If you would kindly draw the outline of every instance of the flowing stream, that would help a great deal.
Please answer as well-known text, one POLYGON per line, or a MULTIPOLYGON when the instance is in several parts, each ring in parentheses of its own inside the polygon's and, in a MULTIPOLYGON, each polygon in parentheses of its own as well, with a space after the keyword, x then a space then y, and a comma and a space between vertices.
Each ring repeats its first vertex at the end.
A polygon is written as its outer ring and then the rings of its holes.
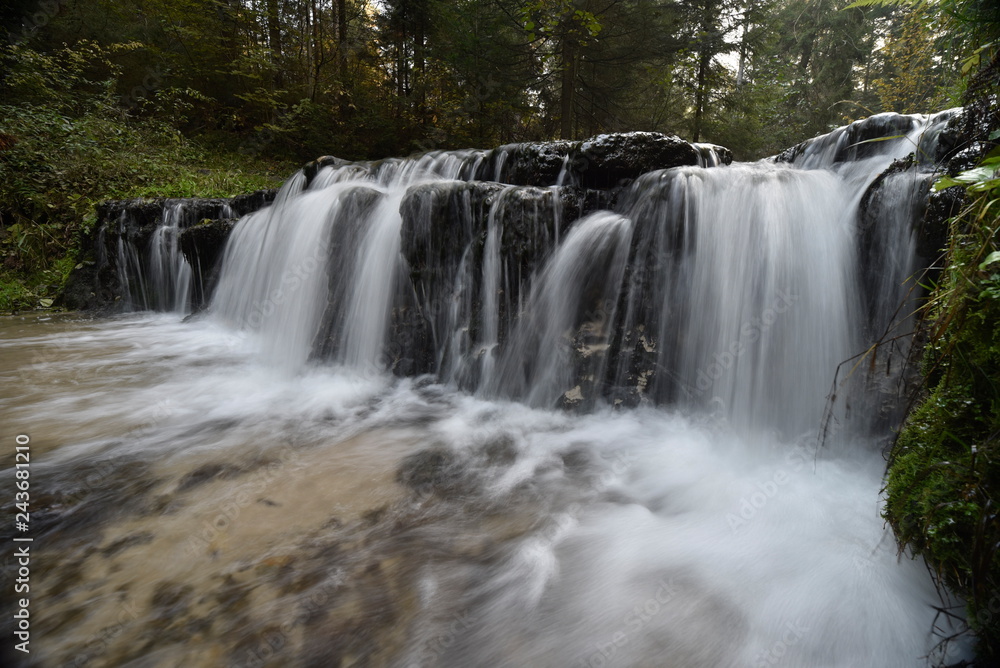
MULTIPOLYGON (((213 302, 206 313, 183 320, 191 268, 180 263, 171 231, 155 236, 160 290, 176 310, 89 320, 75 315, 10 317, 0 321, 3 442, 31 436, 32 663, 39 666, 293 666, 798 667, 920 666, 962 659, 968 647, 940 642, 952 630, 924 564, 899 553, 879 511, 887 426, 872 418, 870 387, 835 371, 891 324, 916 263, 909 219, 887 217, 879 237, 881 275, 866 289, 856 216, 864 190, 888 164, 931 137, 942 120, 915 117, 907 139, 885 142, 848 162, 833 160, 845 138, 835 133, 806 147, 791 164, 760 163, 670 169, 641 176, 612 206, 565 224, 558 186, 526 190, 500 183, 476 220, 467 179, 484 161, 481 152, 441 153, 410 160, 323 168, 314 178, 292 177, 271 207, 242 218, 229 240, 213 302), (415 349, 429 351, 410 378, 393 366, 415 349), (405 313, 420 313, 421 334, 399 341, 405 313), (456 212, 443 241, 434 236, 445 199, 456 212), (423 257, 436 258, 430 280, 415 280, 423 257), (854 405, 828 400, 836 382, 854 405)), ((927 178, 913 175, 897 189, 910 202, 927 178)))

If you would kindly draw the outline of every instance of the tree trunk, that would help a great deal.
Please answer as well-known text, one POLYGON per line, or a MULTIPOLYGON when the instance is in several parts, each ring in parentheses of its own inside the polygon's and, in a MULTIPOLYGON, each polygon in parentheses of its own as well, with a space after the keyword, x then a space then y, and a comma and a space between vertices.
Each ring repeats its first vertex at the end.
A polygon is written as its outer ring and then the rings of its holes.
POLYGON ((739 93, 745 84, 746 70, 746 64, 749 52, 748 38, 750 19, 750 14, 753 7, 752 2, 748 2, 744 14, 742 24, 743 31, 740 46, 738 70, 736 80, 736 88, 739 93))
POLYGON ((272 65, 275 71, 274 82, 275 88, 282 88, 284 79, 283 74, 281 31, 278 0, 267 0, 268 34, 269 45, 271 52, 272 65))
POLYGON ((693 141, 700 141, 708 95, 708 73, 714 53, 713 36, 716 30, 714 23, 714 6, 711 0, 705 0, 701 29, 704 35, 699 51, 699 64, 697 77, 694 124, 693 131, 693 141))
POLYGON ((420 115, 424 115, 426 103, 425 76, 426 59, 425 54, 425 45, 428 19, 426 3, 417 3, 416 8, 417 14, 414 18, 414 25, 413 46, 414 52, 413 75, 413 86, 417 93, 416 100, 416 106, 420 115))
POLYGON ((575 99, 577 49, 572 37, 568 36, 563 39, 562 52, 563 68, 561 74, 561 86, 560 139, 573 139, 573 114, 575 99))
POLYGON ((276 61, 281 56, 282 52, 280 22, 278 0, 267 0, 268 33, 269 37, 269 46, 276 61))
POLYGON ((310 98, 313 102, 317 99, 319 91, 319 85, 323 60, 321 32, 321 23, 322 21, 321 10, 318 6, 316 0, 311 0, 311 7, 313 55, 313 83, 312 92, 310 98))
POLYGON ((347 46, 347 15, 346 0, 337 0, 336 6, 337 10, 337 32, 338 72, 342 86, 346 80, 347 46))

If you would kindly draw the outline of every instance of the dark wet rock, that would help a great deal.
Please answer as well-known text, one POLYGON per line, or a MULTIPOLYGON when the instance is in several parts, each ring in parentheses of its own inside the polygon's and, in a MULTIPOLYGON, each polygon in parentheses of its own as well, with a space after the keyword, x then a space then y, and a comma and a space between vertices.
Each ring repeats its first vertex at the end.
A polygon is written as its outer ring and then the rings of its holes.
POLYGON ((877 153, 879 149, 877 140, 907 134, 917 126, 917 121, 909 116, 891 113, 884 113, 871 116, 848 125, 842 139, 839 143, 836 161, 858 160, 877 153))
POLYGON ((218 463, 210 463, 201 466, 195 470, 185 475, 178 484, 177 491, 182 492, 212 481, 216 479, 221 479, 230 478, 241 473, 241 469, 235 465, 218 463))
POLYGON ((89 260, 72 270, 67 283, 54 302, 56 306, 70 310, 83 310, 95 312, 103 310, 109 310, 115 299, 116 293, 115 286, 118 282, 113 272, 103 271, 94 260, 89 260))
MULTIPOLYGON (((546 200, 560 199, 562 214, 547 233, 557 237, 569 223, 593 210, 613 206, 619 186, 647 171, 682 165, 699 165, 699 149, 677 137, 645 132, 603 135, 582 142, 558 141, 507 145, 488 153, 485 158, 468 164, 463 176, 470 178, 474 163, 479 165, 475 177, 483 182, 444 184, 453 190, 450 202, 421 200, 417 206, 438 207, 432 219, 442 237, 461 233, 448 239, 430 239, 435 250, 454 257, 454 245, 484 232, 484 216, 502 186, 487 180, 526 187, 511 198, 503 214, 505 260, 515 262, 518 271, 529 270, 551 248, 550 237, 533 238, 532 217, 524 212, 546 200), (463 215, 469 214, 475 222, 473 230, 461 229, 463 215), (564 186, 558 193, 548 190, 561 179, 564 186)), ((97 206, 98 226, 82 242, 82 247, 92 249, 83 266, 73 272, 58 304, 77 309, 167 308, 142 290, 147 279, 139 280, 153 233, 162 226, 168 209, 179 213, 179 247, 194 271, 192 306, 196 310, 204 306, 215 284, 224 248, 237 218, 269 205, 276 197, 277 190, 263 190, 229 199, 180 199, 158 198, 107 201, 97 206)), ((403 247, 411 266, 422 272, 419 262, 412 262, 422 249, 406 242, 422 236, 419 230, 407 229, 416 197, 409 195, 403 205, 404 220, 403 247)), ((429 360, 399 354, 391 365, 398 373, 417 374, 436 370, 429 360)), ((329 155, 308 163, 302 170, 306 188, 324 168, 353 164, 329 155)), ((336 333, 328 327, 320 336, 319 355, 336 343, 336 333)), ((723 148, 715 148, 721 156, 731 155, 723 148)), ((331 312, 324 322, 340 316, 331 312)), ((508 304, 517 295, 508 294, 508 304)))
POLYGON ((880 235, 879 225, 884 225, 887 215, 898 214, 899 198, 891 195, 900 192, 900 183, 909 183, 911 210, 905 213, 912 222, 919 267, 934 271, 935 263, 946 245, 948 230, 948 220, 958 212, 964 199, 964 189, 950 188, 935 193, 931 188, 936 174, 928 173, 914 153, 905 158, 895 161, 875 179, 863 195, 859 208, 859 225, 858 248, 862 258, 862 269, 867 293, 875 293, 874 283, 883 271, 887 260, 885 254, 894 251, 880 235))
POLYGON ((783 151, 772 159, 778 162, 796 163, 812 154, 833 152, 833 162, 844 162, 858 160, 868 157, 879 151, 878 143, 889 138, 903 136, 917 127, 917 120, 910 116, 888 112, 861 119, 827 134, 809 139, 783 151))
POLYGON ((235 218, 214 220, 206 219, 195 225, 182 231, 179 237, 180 249, 200 280, 195 282, 196 291, 193 297, 193 307, 197 309, 205 305, 217 282, 224 250, 230 234, 239 220, 235 218))
MULTIPOLYGON (((615 187, 646 172, 673 167, 700 164, 699 149, 678 137, 650 132, 631 132, 600 135, 582 142, 560 141, 514 144, 501 147, 491 152, 476 174, 477 179, 522 186, 546 187, 561 184, 603 189, 615 187)), ((723 155, 727 154, 731 163, 731 153, 725 148, 723 155)))
POLYGON ((154 232, 163 225, 168 215, 177 216, 177 224, 180 231, 179 243, 184 254, 195 271, 193 306, 197 309, 204 305, 215 278, 222 252, 237 218, 267 206, 275 199, 277 189, 258 191, 230 199, 216 198, 149 198, 104 201, 96 207, 97 222, 94 228, 82 236, 80 246, 84 251, 83 262, 73 270, 56 303, 62 307, 81 310, 121 310, 126 303, 143 308, 148 297, 142 295, 130 294, 122 279, 127 276, 132 284, 141 284, 132 266, 120 267, 122 253, 135 255, 133 262, 142 262, 149 248, 154 232))
POLYGON ((198 266, 204 273, 214 268, 223 251, 227 240, 238 219, 233 218, 215 220, 205 219, 193 226, 182 231, 179 238, 182 251, 192 266, 198 266))
POLYGON ((311 183, 316 176, 323 168, 328 166, 339 167, 350 164, 350 162, 333 156, 323 156, 306 164, 302 169, 305 180, 305 188, 308 188, 311 183))
POLYGON ((701 161, 704 166, 715 166, 722 165, 726 166, 731 165, 734 159, 733 153, 729 148, 715 144, 705 143, 698 143, 694 145, 701 155, 701 161))
POLYGON ((136 532, 124 536, 113 542, 101 550, 102 555, 107 558, 112 557, 135 546, 150 544, 154 539, 154 535, 149 532, 136 532))
POLYGON ((917 252, 923 258, 938 258, 946 246, 949 219, 957 215, 966 201, 966 193, 963 187, 953 187, 929 193, 925 212, 918 236, 917 252))
POLYGON ((421 451, 405 458, 398 469, 396 478, 398 482, 420 493, 432 491, 447 494, 457 491, 462 480, 464 467, 460 457, 448 448, 438 447, 421 451))
MULTIPOLYGON (((401 252, 409 267, 410 301, 399 305, 392 313, 393 335, 386 365, 400 376, 442 372, 441 362, 449 357, 439 351, 451 343, 433 338, 448 330, 454 300, 453 289, 460 272, 465 272, 463 282, 468 293, 471 322, 468 335, 471 340, 479 338, 481 324, 478 319, 482 296, 482 271, 490 225, 495 225, 499 231, 498 264, 505 275, 501 278, 502 292, 496 296, 501 342, 511 328, 530 276, 536 272, 574 222, 590 212, 613 206, 619 191, 604 191, 574 187, 555 189, 482 182, 442 182, 411 187, 402 203, 401 252)), ((463 386, 474 386, 479 378, 472 376, 462 379, 463 386)))
POLYGON ((570 156, 579 147, 579 142, 564 141, 512 144, 501 147, 491 152, 477 173, 476 178, 482 181, 493 181, 513 185, 545 187, 556 184, 570 156))
POLYGON ((278 193, 278 189, 265 189, 250 193, 236 196, 231 199, 229 203, 231 209, 236 216, 241 217, 250 213, 260 210, 273 203, 278 193))
POLYGON ((678 137, 649 132, 633 132, 629 133, 601 135, 582 142, 577 152, 571 159, 574 169, 579 175, 579 185, 590 188, 608 188, 636 178, 646 172, 680 166, 697 166, 700 162, 699 152, 694 146, 678 137))

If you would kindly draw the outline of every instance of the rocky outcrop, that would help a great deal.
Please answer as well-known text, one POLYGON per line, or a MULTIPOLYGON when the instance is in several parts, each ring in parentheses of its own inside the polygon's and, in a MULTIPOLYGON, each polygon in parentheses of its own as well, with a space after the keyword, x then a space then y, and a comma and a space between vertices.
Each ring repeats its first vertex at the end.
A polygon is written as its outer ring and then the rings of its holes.
MULTIPOLYGON (((435 281, 434 272, 448 272, 426 252, 445 254, 452 263, 459 243, 465 244, 478 235, 479 262, 486 231, 486 221, 498 197, 503 199, 498 221, 502 228, 503 261, 529 274, 571 222, 591 211, 612 206, 622 188, 642 174, 659 169, 706 164, 706 149, 714 156, 707 164, 729 164, 732 154, 721 147, 694 146, 677 137, 648 132, 601 135, 585 141, 561 141, 512 144, 489 151, 455 152, 453 160, 463 161, 459 181, 422 186, 406 197, 401 209, 403 215, 402 248, 414 277, 424 284, 435 281), (417 213, 420 206, 433 208, 431 229, 422 229, 417 213), (554 206, 552 220, 539 227, 536 212, 554 206)), ((154 234, 163 227, 175 227, 179 251, 196 276, 190 301, 195 309, 203 305, 211 291, 224 247, 237 218, 271 204, 277 193, 271 189, 227 199, 181 199, 159 198, 107 201, 97 208, 97 228, 81 244, 93 253, 71 276, 61 298, 62 305, 71 309, 160 308, 154 296, 145 293, 143 274, 154 234)), ((381 169, 398 169, 402 161, 352 163, 325 155, 304 166, 296 186, 307 190, 325 169, 354 168, 358 174, 375 175, 381 169)), ((405 364, 416 369, 426 368, 426 360, 405 364)), ((519 287, 514 286, 506 297, 516 299, 519 287)))
POLYGON ((914 114, 905 115, 886 112, 861 119, 827 134, 809 139, 785 150, 770 159, 776 162, 790 163, 806 167, 822 162, 834 164, 862 160, 877 154, 882 150, 880 143, 897 139, 911 142, 919 163, 927 165, 941 164, 954 154, 962 140, 961 117, 959 110, 948 110, 938 114, 949 119, 947 123, 917 137, 907 136, 922 125, 924 116, 914 114))
POLYGON ((231 198, 146 198, 127 200, 110 200, 97 205, 97 225, 81 241, 81 248, 88 252, 78 267, 71 274, 58 302, 63 307, 76 310, 97 310, 120 309, 127 303, 134 308, 154 308, 140 288, 143 257, 148 253, 155 233, 166 226, 176 228, 178 249, 192 266, 197 267, 197 279, 192 298, 196 307, 204 303, 208 278, 214 274, 228 235, 238 218, 270 204, 278 193, 276 189, 259 191, 231 198))
POLYGON ((238 221, 238 218, 223 218, 215 219, 207 218, 194 225, 180 231, 179 238, 180 250, 198 278, 193 287, 192 301, 194 309, 200 309, 208 302, 218 278, 224 250, 230 234, 238 221))
POLYGON ((674 167, 699 165, 700 154, 694 146, 678 137, 646 132, 636 132, 624 134, 601 135, 583 142, 579 147, 578 158, 573 163, 579 175, 581 186, 597 188, 619 185, 624 181, 630 181, 647 172, 674 167))
MULTIPOLYGON (((393 345, 388 362, 392 368, 406 374, 439 372, 438 352, 449 343, 438 339, 441 332, 450 331, 449 320, 455 317, 451 286, 455 285, 460 272, 464 272, 462 282, 473 299, 462 305, 470 317, 469 339, 479 338, 481 324, 475 316, 481 306, 483 264, 491 230, 495 230, 495 260, 508 278, 495 296, 500 337, 507 333, 514 311, 526 296, 528 282, 575 220, 594 211, 613 207, 619 191, 563 187, 559 189, 508 185, 491 182, 449 182, 428 183, 410 188, 402 203, 401 253, 406 263, 415 298, 411 303, 393 312, 393 345)), ((473 385, 479 380, 471 376, 466 381, 473 385)))
POLYGON ((476 179, 528 186, 577 185, 586 188, 604 189, 624 185, 647 172, 681 166, 695 166, 701 164, 701 155, 698 148, 676 136, 650 132, 633 132, 600 135, 581 142, 565 141, 513 144, 492 151, 476 172, 476 179))
POLYGON ((542 187, 556 184, 568 164, 570 157, 579 145, 579 142, 561 141, 547 142, 510 144, 491 151, 476 172, 476 180, 495 181, 507 184, 542 187))

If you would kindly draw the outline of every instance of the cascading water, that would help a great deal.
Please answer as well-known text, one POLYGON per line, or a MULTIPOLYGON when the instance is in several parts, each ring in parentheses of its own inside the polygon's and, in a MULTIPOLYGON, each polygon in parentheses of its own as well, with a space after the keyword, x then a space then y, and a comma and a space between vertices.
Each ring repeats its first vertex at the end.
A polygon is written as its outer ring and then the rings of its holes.
MULTIPOLYGON (((270 294, 279 294, 282 311, 266 320, 264 340, 297 366, 318 355, 352 368, 391 367, 402 337, 410 348, 422 346, 432 363, 419 369, 487 397, 506 397, 548 408, 586 393, 586 404, 640 402, 725 406, 728 417, 748 426, 777 428, 794 435, 817 423, 835 368, 885 328, 906 293, 905 283, 915 268, 911 223, 928 177, 905 174, 908 185, 886 189, 885 211, 866 233, 880 259, 873 261, 857 248, 859 204, 871 181, 893 161, 915 147, 924 152, 948 117, 886 117, 905 130, 896 140, 854 143, 847 128, 797 148, 791 164, 758 163, 721 169, 681 168, 645 174, 621 195, 613 210, 621 225, 597 225, 594 219, 577 222, 561 244, 564 200, 572 188, 475 185, 454 179, 483 173, 490 163, 478 152, 428 154, 419 160, 325 167, 308 186, 293 178, 276 209, 246 218, 231 244, 214 309, 232 324, 265 320, 257 313, 270 294), (277 283, 293 275, 293 264, 311 253, 320 270, 309 275, 312 287, 286 299, 277 283), (292 250, 285 245, 306 224, 313 231, 292 250), (586 254, 613 245, 614 261, 586 254), (413 322, 428 330, 423 340, 413 343, 413 322), (335 250, 325 251, 324 230, 333 230, 335 250), (576 275, 550 276, 576 263, 576 275), (593 230, 588 244, 580 244, 584 229, 593 230), (874 285, 857 280, 875 271, 874 285)), ((702 165, 719 165, 719 147, 698 145, 702 165)), ((510 168, 508 147, 492 160, 497 178, 510 168)), ((557 178, 565 181, 568 153, 557 178)))
MULTIPOLYGON (((921 564, 899 556, 879 514, 882 433, 870 434, 864 382, 839 386, 854 406, 827 403, 837 367, 906 314, 893 314, 915 264, 912 218, 879 213, 907 209, 924 190, 925 177, 883 177, 879 198, 858 213, 869 185, 889 164, 936 131, 946 118, 898 117, 900 140, 860 143, 857 127, 802 145, 780 162, 715 166, 707 148, 682 167, 648 173, 618 191, 597 191, 561 143, 534 173, 518 163, 518 151, 445 153, 367 164, 324 163, 290 178, 272 206, 243 218, 230 237, 209 316, 181 324, 162 316, 88 327, 87 335, 60 342, 52 356, 94 355, 130 378, 128 400, 86 364, 73 362, 85 400, 57 385, 8 407, 14 420, 48 412, 47 430, 75 444, 54 450, 40 469, 59 502, 42 521, 61 542, 46 558, 100 577, 76 590, 54 594, 43 623, 69 630, 65 646, 43 649, 51 665, 83 656, 116 665, 145 660, 152 665, 313 665, 434 666, 909 667, 962 659, 967 648, 936 643, 950 633, 935 609, 942 604, 921 564), (551 176, 548 184, 527 186, 474 180, 528 174, 551 176), (80 470, 100 472, 100 493, 81 488, 80 470), (150 416, 131 417, 128 406, 160 406, 150 416), (92 623, 65 625, 85 605, 92 623), (124 424, 128 439, 107 431, 108 420, 124 424)), ((37 336, 25 346, 56 345, 37 336)))
POLYGON ((192 275, 192 268, 180 252, 179 239, 183 214, 182 205, 175 203, 165 207, 163 225, 155 230, 151 239, 148 253, 152 279, 151 284, 152 308, 157 310, 172 311, 185 314, 190 312, 190 295, 192 275))
MULTIPOLYGON (((200 221, 201 207, 192 207, 188 200, 165 200, 161 206, 153 204, 146 209, 158 209, 153 222, 131 220, 129 209, 123 208, 119 216, 117 234, 117 271, 125 310, 152 310, 185 314, 191 313, 195 290, 201 292, 205 286, 196 283, 202 274, 194 268, 181 251, 180 238, 182 232, 200 221)), ((228 204, 220 203, 210 207, 211 215, 216 218, 234 218, 235 214, 228 204)))
MULTIPOLYGON (((519 320, 497 369, 484 374, 481 386, 486 396, 520 398, 532 405, 552 406, 574 381, 574 362, 566 338, 574 333, 580 320, 579 309, 588 303, 613 303, 620 289, 632 230, 632 221, 610 212, 592 214, 576 223, 564 242, 559 246, 537 279, 525 307, 525 313, 519 320)), ((601 376, 600 367, 590 369, 591 375, 601 376)))

